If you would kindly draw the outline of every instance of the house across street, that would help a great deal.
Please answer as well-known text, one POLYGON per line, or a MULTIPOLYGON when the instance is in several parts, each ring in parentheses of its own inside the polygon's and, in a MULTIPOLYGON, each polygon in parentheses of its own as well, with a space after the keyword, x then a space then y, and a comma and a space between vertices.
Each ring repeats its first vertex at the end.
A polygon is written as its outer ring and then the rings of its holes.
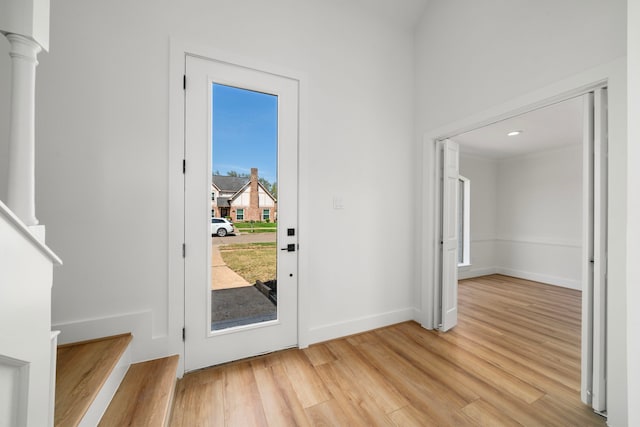
POLYGON ((259 221, 277 221, 277 201, 273 194, 259 181, 257 168, 251 168, 251 173, 249 177, 228 176, 220 175, 212 175, 211 194, 211 211, 212 217, 230 218, 234 222, 259 221))

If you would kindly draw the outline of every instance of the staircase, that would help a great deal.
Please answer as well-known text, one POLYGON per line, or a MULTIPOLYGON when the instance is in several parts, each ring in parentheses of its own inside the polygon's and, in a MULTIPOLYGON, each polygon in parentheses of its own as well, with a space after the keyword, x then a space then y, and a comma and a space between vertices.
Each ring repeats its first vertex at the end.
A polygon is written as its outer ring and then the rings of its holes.
POLYGON ((55 408, 55 427, 96 426, 167 426, 169 421, 176 380, 176 372, 178 365, 178 356, 176 355, 135 364, 131 364, 128 347, 132 339, 131 333, 58 346, 57 359, 55 408))

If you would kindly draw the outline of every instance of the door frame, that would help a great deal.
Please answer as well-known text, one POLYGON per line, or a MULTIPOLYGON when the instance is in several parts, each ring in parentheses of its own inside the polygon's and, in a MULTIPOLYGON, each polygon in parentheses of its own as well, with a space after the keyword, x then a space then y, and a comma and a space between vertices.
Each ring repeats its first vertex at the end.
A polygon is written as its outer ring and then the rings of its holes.
MULTIPOLYGON (((439 216, 439 202, 436 198, 439 179, 437 147, 438 141, 512 117, 571 98, 588 93, 604 86, 608 87, 609 111, 623 105, 626 94, 626 83, 624 71, 624 61, 615 61, 604 65, 591 69, 551 85, 441 127, 424 133, 421 146, 422 152, 419 168, 422 172, 421 188, 422 202, 421 211, 417 221, 421 224, 421 236, 417 249, 422 261, 419 266, 421 306, 417 316, 422 326, 427 329, 435 329, 438 325, 439 284, 438 255, 440 246, 438 238, 439 216)), ((607 246, 612 248, 612 230, 615 226, 614 219, 610 209, 613 201, 609 200, 607 246)), ((615 314, 607 310, 607 337, 613 337, 610 332, 615 326, 611 318, 615 314)), ((612 114, 609 114, 609 140, 612 140, 611 134, 616 125, 611 123, 612 114)), ((611 355, 610 347, 612 338, 606 342, 605 352, 611 355)), ((608 185, 610 189, 616 184, 609 174, 608 185)), ((612 359, 607 361, 607 368, 611 367, 612 359)), ((609 263, 610 272, 616 267, 609 263)), ((611 300, 610 296, 607 303, 610 308, 611 300)), ((607 395, 611 395, 607 386, 607 395)))
MULTIPOLYGON (((308 90, 307 85, 308 79, 305 73, 280 66, 258 59, 230 53, 196 41, 183 39, 178 37, 171 37, 169 41, 169 108, 168 175, 168 217, 167 260, 168 292, 166 296, 168 348, 157 350, 163 354, 167 353, 180 355, 177 377, 183 377, 185 370, 185 347, 183 339, 183 331, 185 319, 185 265, 182 249, 184 241, 185 213, 183 161, 185 146, 185 93, 183 83, 186 67, 186 59, 187 55, 228 63, 280 76, 298 81, 298 158, 300 158, 303 145, 306 140, 306 102, 308 90)), ((297 323, 299 349, 309 346, 308 317, 308 292, 304 283, 304 262, 298 261, 298 314, 297 323)), ((301 178, 298 170, 298 212, 301 213, 300 204, 301 178)), ((301 231, 303 222, 298 220, 298 244, 304 235, 301 231)))

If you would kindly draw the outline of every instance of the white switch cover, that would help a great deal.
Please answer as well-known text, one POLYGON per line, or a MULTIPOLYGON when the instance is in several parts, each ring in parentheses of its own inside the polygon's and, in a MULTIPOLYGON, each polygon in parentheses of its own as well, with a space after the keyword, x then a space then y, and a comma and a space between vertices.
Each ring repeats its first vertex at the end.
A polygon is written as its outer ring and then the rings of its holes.
POLYGON ((337 210, 338 209, 344 209, 344 205, 342 197, 334 197, 333 200, 333 208, 337 210))

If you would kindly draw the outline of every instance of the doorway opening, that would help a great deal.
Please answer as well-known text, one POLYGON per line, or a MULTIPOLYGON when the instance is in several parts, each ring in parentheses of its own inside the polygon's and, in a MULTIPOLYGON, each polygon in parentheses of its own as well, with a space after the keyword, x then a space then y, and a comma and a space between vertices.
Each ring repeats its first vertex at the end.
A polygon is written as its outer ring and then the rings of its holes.
POLYGON ((581 371, 581 399, 599 413, 606 412, 606 320, 607 164, 607 94, 606 87, 598 87, 589 92, 470 131, 453 135, 436 142, 437 160, 443 167, 436 169, 443 178, 445 188, 439 192, 440 205, 438 222, 442 230, 436 265, 441 265, 436 288, 435 323, 442 331, 451 328, 457 323, 457 293, 458 273, 463 278, 479 277, 497 273, 521 279, 576 289, 582 293, 581 334, 575 337, 579 344, 582 338, 581 371), (447 261, 447 241, 458 237, 446 233, 460 228, 446 225, 459 218, 458 194, 450 195, 446 188, 448 177, 456 172, 446 171, 449 164, 459 164, 458 172, 470 178, 474 184, 471 202, 471 265, 453 269, 447 261), (457 162, 447 158, 447 153, 461 152, 457 162))

